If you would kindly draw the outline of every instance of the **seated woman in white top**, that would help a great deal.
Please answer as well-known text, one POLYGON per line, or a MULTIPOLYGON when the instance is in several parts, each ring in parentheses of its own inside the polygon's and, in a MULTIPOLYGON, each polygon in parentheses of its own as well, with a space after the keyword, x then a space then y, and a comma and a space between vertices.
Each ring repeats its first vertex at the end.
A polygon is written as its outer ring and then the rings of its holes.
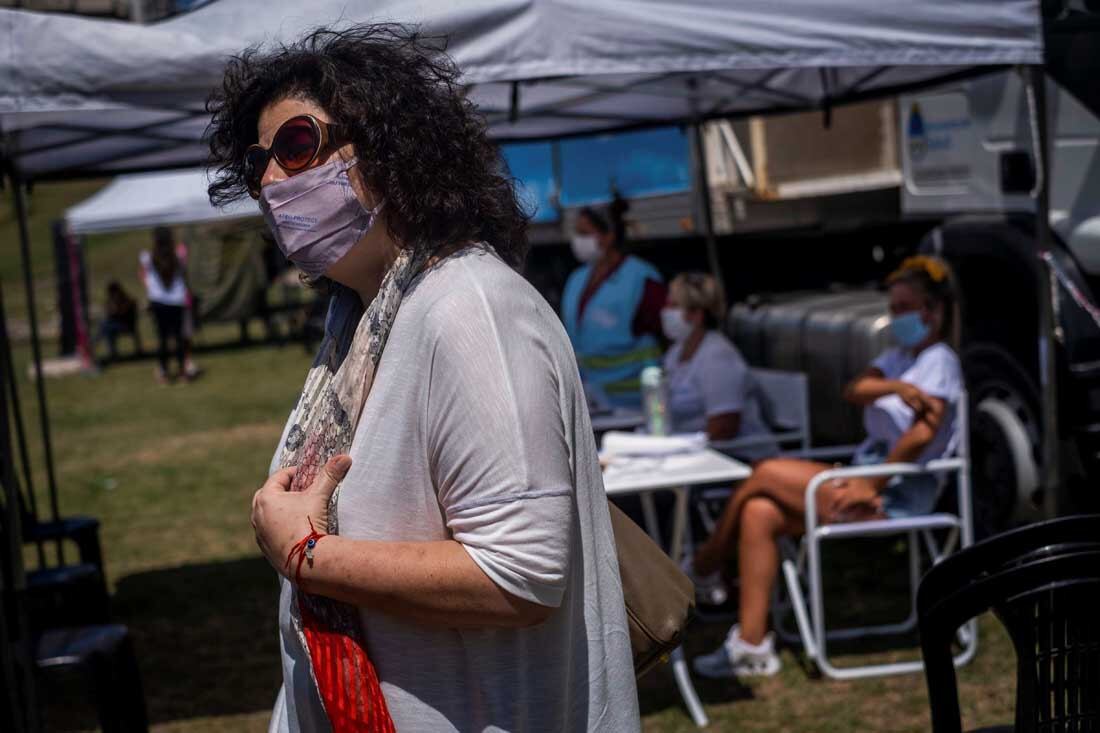
MULTIPOLYGON (((911 257, 888 278, 892 333, 897 346, 886 351, 848 385, 844 398, 863 407, 867 436, 856 457, 857 462, 925 462, 952 452, 956 437, 956 404, 964 389, 960 363, 952 346, 957 320, 952 282, 947 265, 934 257, 911 257)), ((690 569, 699 578, 720 570, 736 544, 738 551, 740 588, 739 625, 732 628, 722 648, 695 659, 695 670, 704 676, 719 677, 774 674, 780 669, 771 633, 767 633, 768 606, 779 563, 778 537, 803 533, 805 487, 816 474, 831 467, 826 464, 794 459, 774 459, 760 463, 727 504, 713 535, 696 553, 690 569)), ((939 482, 925 475, 898 479, 855 478, 823 484, 817 495, 817 509, 824 522, 919 515, 931 512, 939 495, 939 482)))
MULTIPOLYGON (((769 432, 762 416, 759 394, 747 364, 737 349, 718 328, 724 317, 724 303, 716 281, 711 275, 700 273, 682 273, 672 280, 666 305, 661 314, 663 332, 673 344, 663 360, 669 388, 669 409, 673 433, 705 432, 711 441, 723 441, 751 436, 767 436, 769 432)), ((739 450, 738 454, 753 461, 776 454, 775 442, 767 441, 739 450)))

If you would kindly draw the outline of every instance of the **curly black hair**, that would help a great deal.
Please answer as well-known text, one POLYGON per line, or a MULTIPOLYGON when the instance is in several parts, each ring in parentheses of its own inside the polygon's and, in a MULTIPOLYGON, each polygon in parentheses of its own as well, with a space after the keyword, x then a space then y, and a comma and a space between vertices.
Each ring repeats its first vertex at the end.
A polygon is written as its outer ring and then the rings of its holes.
POLYGON ((208 191, 211 202, 219 206, 247 195, 244 158, 247 147, 257 141, 257 122, 264 107, 288 96, 318 103, 348 133, 365 183, 386 199, 388 231, 400 244, 433 252, 470 241, 486 241, 506 261, 518 268, 526 254, 528 213, 517 199, 514 183, 496 145, 488 139, 484 121, 458 81, 459 71, 446 52, 446 40, 400 24, 365 24, 338 30, 320 28, 293 43, 270 50, 254 47, 229 60, 221 88, 212 93, 206 105, 213 118, 207 130, 212 178, 208 191))

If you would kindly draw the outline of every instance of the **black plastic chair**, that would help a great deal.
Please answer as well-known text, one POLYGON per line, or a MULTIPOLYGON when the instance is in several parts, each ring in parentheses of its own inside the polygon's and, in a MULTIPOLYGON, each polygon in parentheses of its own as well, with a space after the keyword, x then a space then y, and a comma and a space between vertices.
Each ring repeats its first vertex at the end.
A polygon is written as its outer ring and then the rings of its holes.
POLYGON ((24 512, 23 539, 25 544, 43 544, 65 540, 71 540, 77 547, 80 563, 92 565, 103 570, 103 561, 99 533, 100 522, 96 518, 85 516, 76 516, 64 517, 56 521, 40 521, 28 512, 24 512))
MULTIPOLYGON (((102 625, 49 631, 39 638, 35 656, 40 675, 48 679, 51 674, 75 671, 81 674, 94 697, 102 733, 146 733, 148 729, 147 710, 136 657, 128 629, 120 625, 102 625)), ((54 704, 50 699, 43 699, 44 705, 54 704)))
POLYGON ((110 603, 105 580, 99 568, 88 563, 47 568, 26 573, 26 602, 32 629, 37 632, 48 629, 101 624, 110 622, 110 603))
POLYGON ((961 732, 961 718, 951 646, 962 623, 991 609, 1011 637, 1017 657, 1017 695, 1014 730, 1021 732, 1066 733, 1100 730, 1100 515, 1082 515, 1038 523, 989 538, 944 559, 923 577, 916 600, 934 733, 961 732))
MULTIPOLYGON (((25 572, 25 601, 32 628, 36 633, 50 628, 105 624, 110 621, 110 600, 102 565, 90 562, 76 563, 45 567, 25 572)), ((98 553, 98 521, 90 535, 94 540, 95 553, 98 553)), ((0 522, 7 519, 6 507, 0 503, 0 522)), ((0 540, 8 540, 0 527, 0 540)), ((17 516, 21 520, 26 520, 26 515, 20 512, 17 516)), ((27 531, 24 524, 20 529, 20 533, 27 531)))
POLYGON ((0 324, 0 387, 3 391, 0 402, 5 404, 5 437, 2 442, 5 460, 10 461, 9 479, 12 483, 14 494, 22 522, 22 542, 39 546, 39 564, 45 565, 45 555, 42 549, 46 543, 57 543, 59 547, 64 540, 71 540, 77 547, 81 563, 95 565, 102 573, 103 563, 98 519, 86 516, 59 517, 52 520, 40 520, 31 477, 32 473, 26 433, 22 418, 19 392, 11 359, 10 347, 6 339, 6 325, 0 324), (9 434, 14 430, 22 470, 23 482, 16 479, 14 454, 9 434), (11 422, 7 421, 8 404, 11 408, 11 422))

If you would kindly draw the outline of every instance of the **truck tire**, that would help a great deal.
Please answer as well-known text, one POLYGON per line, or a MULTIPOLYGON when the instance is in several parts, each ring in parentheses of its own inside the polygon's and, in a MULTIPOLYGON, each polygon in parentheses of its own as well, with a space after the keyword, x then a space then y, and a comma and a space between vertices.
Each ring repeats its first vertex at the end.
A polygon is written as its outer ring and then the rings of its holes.
POLYGON ((1040 501, 1038 456, 1041 443, 1041 425, 1037 391, 1028 375, 1012 356, 995 344, 977 344, 965 349, 963 363, 972 405, 971 431, 972 493, 975 537, 979 539, 1006 530, 1014 523, 1034 516, 1036 501, 1040 501))

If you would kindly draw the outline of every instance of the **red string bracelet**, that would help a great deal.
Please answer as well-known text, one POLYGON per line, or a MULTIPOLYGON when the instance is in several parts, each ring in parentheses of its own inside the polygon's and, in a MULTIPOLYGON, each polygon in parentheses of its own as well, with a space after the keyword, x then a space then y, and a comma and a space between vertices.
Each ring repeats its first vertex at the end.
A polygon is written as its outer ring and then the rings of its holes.
POLYGON ((316 531, 312 522, 311 518, 307 517, 311 529, 310 533, 292 547, 287 557, 286 568, 289 570, 293 558, 297 555, 298 559, 295 576, 295 584, 300 586, 300 580, 301 568, 304 561, 308 559, 312 568, 313 556, 313 551, 318 540, 327 535, 316 531))

